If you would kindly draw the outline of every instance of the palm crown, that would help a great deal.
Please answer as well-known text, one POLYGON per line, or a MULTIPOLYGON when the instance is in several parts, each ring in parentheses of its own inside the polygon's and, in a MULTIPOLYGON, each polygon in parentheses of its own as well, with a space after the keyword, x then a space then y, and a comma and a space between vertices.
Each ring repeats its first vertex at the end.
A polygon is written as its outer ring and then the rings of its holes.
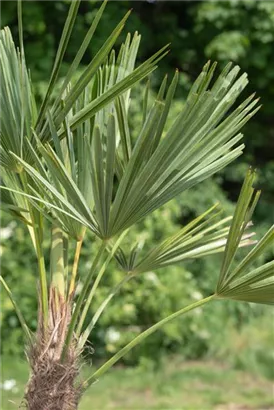
MULTIPOLYGON (((253 188, 255 173, 250 170, 244 182, 233 218, 220 219, 220 206, 216 205, 185 226, 177 233, 152 249, 146 254, 140 255, 138 245, 127 255, 121 242, 131 226, 179 194, 214 174, 238 157, 243 151, 241 128, 260 108, 252 95, 238 104, 238 98, 248 82, 246 73, 239 75, 240 68, 229 63, 214 80, 215 64, 207 63, 190 90, 183 109, 170 127, 166 123, 178 82, 177 70, 169 85, 165 77, 152 104, 149 98, 149 81, 144 89, 142 124, 137 139, 133 139, 129 121, 131 88, 154 71, 158 62, 168 52, 165 47, 135 69, 135 65, 140 39, 138 33, 127 36, 118 53, 112 49, 130 13, 124 17, 77 80, 74 75, 91 40, 106 4, 102 4, 66 76, 57 83, 60 68, 69 40, 79 5, 77 1, 71 3, 46 94, 41 106, 37 107, 24 54, 21 16, 19 3, 19 19, 20 51, 16 50, 8 27, 1 31, 1 131, 2 207, 27 225, 38 257, 42 317, 45 328, 52 310, 49 289, 54 288, 68 304, 73 300, 79 255, 86 230, 91 230, 101 244, 90 271, 85 280, 67 329, 62 349, 62 359, 68 354, 70 343, 75 338, 79 348, 83 347, 94 325, 113 296, 117 293, 124 282, 144 272, 177 263, 185 259, 199 257, 223 251, 223 262, 214 298, 228 298, 267 304, 273 303, 273 260, 253 270, 252 263, 273 242, 274 232, 273 226, 237 266, 232 266, 238 247, 255 244, 248 229, 259 195, 253 188), (84 323, 91 301, 109 262, 114 256, 126 273, 122 283, 117 286, 99 308, 89 325, 84 329, 84 323), (52 227, 51 269, 50 276, 45 270, 43 244, 44 231, 47 227, 46 219, 52 227), (72 270, 67 276, 68 264, 64 250, 68 241, 76 241, 75 259, 72 270), (106 251, 107 255, 105 262, 101 262, 106 251)), ((106 364, 86 384, 101 374, 131 348, 167 321, 186 311, 183 309, 142 334, 106 364)), ((28 338, 32 337, 16 302, 12 300, 28 338)), ((3 284, 12 299, 8 285, 2 277, 3 284)))

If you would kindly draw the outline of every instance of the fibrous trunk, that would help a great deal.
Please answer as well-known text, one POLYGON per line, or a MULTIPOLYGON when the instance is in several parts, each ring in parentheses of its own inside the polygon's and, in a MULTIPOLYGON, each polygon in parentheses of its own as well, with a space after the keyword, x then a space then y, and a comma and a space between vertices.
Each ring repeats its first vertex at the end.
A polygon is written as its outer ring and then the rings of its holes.
POLYGON ((65 359, 60 359, 64 345, 71 314, 71 304, 64 300, 55 289, 51 289, 49 299, 49 316, 46 326, 40 310, 38 324, 38 329, 35 341, 29 349, 27 354, 31 369, 31 375, 26 390, 25 397, 26 406, 28 410, 73 410, 77 409, 79 401, 82 391, 81 384, 78 379, 79 373, 79 358, 80 352, 76 349, 75 342, 69 346, 65 359))

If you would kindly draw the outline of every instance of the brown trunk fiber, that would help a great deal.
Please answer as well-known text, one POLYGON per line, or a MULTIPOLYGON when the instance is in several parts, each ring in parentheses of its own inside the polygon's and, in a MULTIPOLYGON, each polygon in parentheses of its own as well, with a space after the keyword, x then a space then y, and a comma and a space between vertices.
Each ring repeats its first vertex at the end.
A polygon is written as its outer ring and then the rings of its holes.
POLYGON ((27 387, 24 399, 28 410, 76 410, 82 393, 81 383, 77 380, 79 375, 79 353, 76 348, 74 342, 69 348, 66 358, 62 361, 61 356, 69 322, 71 315, 71 306, 57 293, 55 289, 51 289, 50 293, 49 308, 49 318, 46 330, 43 321, 40 309, 36 339, 27 354, 31 369, 31 375, 27 387))

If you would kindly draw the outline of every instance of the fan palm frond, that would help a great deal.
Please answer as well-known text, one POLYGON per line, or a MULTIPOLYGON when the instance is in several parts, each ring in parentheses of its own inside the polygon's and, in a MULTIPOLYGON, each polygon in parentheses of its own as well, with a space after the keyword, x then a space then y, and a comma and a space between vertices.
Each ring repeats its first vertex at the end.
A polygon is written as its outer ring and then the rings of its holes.
POLYGON ((260 194, 259 190, 256 194, 253 187, 255 176, 255 171, 249 170, 244 183, 238 200, 237 205, 229 233, 224 255, 223 262, 216 291, 217 297, 267 304, 274 304, 274 261, 268 262, 257 268, 249 269, 256 260, 269 246, 273 246, 274 238, 274 224, 264 236, 240 263, 233 269, 233 265, 242 235, 253 213, 260 194))
MULTIPOLYGON (((134 272, 144 272, 164 267, 178 263, 184 260, 196 258, 224 251, 229 229, 229 225, 232 217, 227 217, 216 221, 221 212, 219 208, 219 203, 212 207, 185 226, 177 233, 168 238, 150 252, 133 268, 134 272)), ((255 242, 250 239, 256 233, 243 233, 239 246, 248 246, 255 242)))
POLYGON ((166 100, 157 100, 147 114, 146 121, 133 149, 117 191, 111 212, 110 221, 109 235, 113 235, 136 222, 180 193, 194 185, 221 169, 242 153, 243 144, 236 146, 242 136, 238 131, 258 109, 256 100, 251 96, 229 114, 227 114, 247 83, 246 73, 236 80, 240 68, 228 65, 210 89, 208 88, 215 66, 206 65, 196 81, 188 97, 183 111, 161 140, 166 119, 171 97, 177 84, 178 74, 176 73, 167 93, 166 100))
MULTIPOLYGON (((210 89, 208 88, 216 66, 208 63, 196 81, 187 99, 184 109, 175 122, 161 139, 170 106, 176 87, 178 77, 176 73, 164 99, 165 80, 160 89, 158 99, 147 113, 146 120, 136 143, 132 147, 129 133, 121 128, 122 118, 127 116, 127 100, 124 94, 118 101, 114 109, 108 107, 97 118, 100 126, 93 122, 92 140, 87 138, 81 152, 88 150, 89 154, 82 158, 78 157, 78 167, 82 168, 89 164, 90 174, 85 173, 91 180, 94 204, 88 204, 80 191, 75 189, 71 190, 73 184, 72 177, 61 170, 63 166, 58 154, 49 147, 42 147, 41 151, 43 158, 47 161, 51 158, 51 170, 57 185, 61 184, 66 192, 66 199, 87 222, 87 226, 102 238, 110 238, 126 229, 154 210, 185 190, 193 186, 222 168, 242 153, 243 144, 236 146, 242 136, 238 131, 258 109, 252 95, 228 114, 235 101, 247 83, 246 73, 237 79, 239 68, 227 66, 210 89), (121 178, 112 203, 113 191, 113 182, 119 155, 119 141, 122 146, 123 156, 121 178), (122 137, 117 139, 117 129, 122 137), (116 147, 115 159, 113 151, 116 147), (85 164, 81 163, 85 158, 85 164)), ((73 133, 69 118, 64 124, 65 136, 71 135, 73 140, 73 133)), ((34 176, 35 172, 21 160, 22 165, 34 176)), ((105 71, 104 79, 107 77, 108 67, 104 65, 105 71)), ((54 140, 58 141, 58 131, 54 140)), ((74 156, 73 149, 68 149, 74 156)))

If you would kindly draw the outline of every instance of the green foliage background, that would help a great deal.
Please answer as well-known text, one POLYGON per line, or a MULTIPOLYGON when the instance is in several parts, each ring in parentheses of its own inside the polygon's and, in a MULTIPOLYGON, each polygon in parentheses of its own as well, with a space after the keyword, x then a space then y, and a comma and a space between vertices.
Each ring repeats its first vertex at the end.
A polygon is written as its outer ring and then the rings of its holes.
MULTIPOLYGON (((216 176, 177 198, 141 223, 131 233, 132 239, 149 239, 151 243, 156 243, 217 201, 222 203, 228 215, 232 210, 248 165, 258 166, 259 184, 263 192, 254 220, 259 237, 273 221, 274 175, 274 129, 273 125, 274 87, 274 3, 270 1, 233 1, 176 2, 170 1, 153 2, 125 1, 110 2, 85 57, 86 64, 101 45, 108 34, 129 8, 134 8, 126 30, 132 32, 138 30, 142 35, 139 57, 140 61, 170 41, 172 49, 151 79, 152 87, 156 88, 165 73, 173 74, 175 67, 180 70, 180 85, 172 115, 179 111, 192 82, 208 59, 220 62, 220 68, 230 60, 249 73, 250 85, 247 92, 257 91, 264 106, 245 129, 245 154, 216 176)), ((232 302, 219 302, 206 307, 203 312, 198 310, 181 320, 177 320, 153 336, 127 356, 126 361, 131 364, 141 361, 147 365, 157 365, 165 353, 178 352, 185 358, 197 358, 210 355, 231 361, 233 365, 259 370, 269 377, 273 376, 273 351, 271 345, 273 333, 271 308, 232 302)), ((95 329, 90 342, 95 349, 94 360, 115 352, 141 330, 192 301, 208 294, 214 285, 220 259, 217 256, 146 274, 127 284, 122 292, 112 302, 95 329)), ((69 1, 23 2, 25 49, 27 61, 38 98, 44 93, 68 7, 69 1)), ((28 322, 34 331, 36 326, 36 312, 35 288, 37 284, 36 261, 27 232, 23 226, 3 214, 1 245, 2 271, 20 304, 28 322)), ((22 336, 16 316, 8 299, 2 294, 2 346, 5 353, 23 354, 22 336)), ((96 1, 82 1, 75 31, 62 69, 64 74, 100 4, 96 1)), ((103 300, 110 288, 118 282, 122 274, 114 263, 109 269, 98 292, 92 311, 103 300)), ((16 40, 17 36, 16 1, 4 2, 1 19, 2 26, 9 25, 16 40)), ((133 91, 132 127, 137 129, 141 119, 142 85, 133 91)), ((83 277, 88 270, 92 256, 95 251, 92 237, 88 237, 84 247, 80 269, 83 277)), ((123 34, 119 39, 117 46, 125 39, 123 34)))

